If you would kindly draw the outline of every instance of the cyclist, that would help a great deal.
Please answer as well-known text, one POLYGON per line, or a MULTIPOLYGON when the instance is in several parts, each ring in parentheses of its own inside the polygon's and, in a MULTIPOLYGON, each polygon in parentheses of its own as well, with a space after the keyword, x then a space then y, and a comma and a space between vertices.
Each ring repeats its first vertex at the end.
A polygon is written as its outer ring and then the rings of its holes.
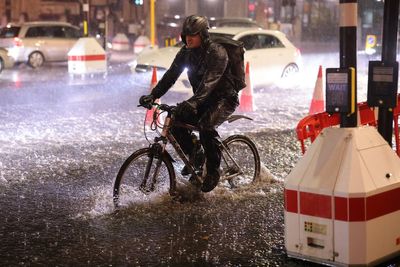
MULTIPOLYGON (((218 133, 215 129, 233 113, 239 104, 238 95, 228 64, 228 54, 223 46, 210 40, 208 31, 209 27, 207 18, 199 15, 192 15, 185 18, 182 29, 181 38, 185 45, 180 50, 169 68, 149 95, 142 96, 139 101, 141 105, 150 108, 155 99, 159 98, 167 92, 186 68, 193 92, 193 96, 177 105, 175 119, 182 122, 198 126, 200 139, 206 159, 206 173, 201 188, 202 192, 209 192, 217 186, 220 178, 219 168, 221 161, 221 152, 217 141, 218 133)), ((190 130, 175 127, 170 130, 186 154, 191 155, 194 147, 190 130)), ((201 159, 194 164, 202 164, 201 159)))

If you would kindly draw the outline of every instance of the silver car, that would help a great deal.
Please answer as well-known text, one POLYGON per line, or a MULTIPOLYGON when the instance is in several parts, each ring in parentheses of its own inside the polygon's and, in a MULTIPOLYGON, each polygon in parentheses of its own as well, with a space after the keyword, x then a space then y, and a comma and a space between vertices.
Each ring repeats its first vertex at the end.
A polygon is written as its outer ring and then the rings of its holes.
POLYGON ((14 61, 9 55, 7 50, 3 48, 0 47, 0 73, 6 68, 10 68, 14 65, 14 61))
POLYGON ((13 58, 15 62, 24 62, 35 69, 42 66, 45 61, 67 61, 69 51, 81 36, 79 28, 64 22, 53 22, 46 21, 42 22, 28 22, 20 25, 14 24, 10 24, 0 30, 0 47, 4 47, 8 49, 11 57, 13 58))

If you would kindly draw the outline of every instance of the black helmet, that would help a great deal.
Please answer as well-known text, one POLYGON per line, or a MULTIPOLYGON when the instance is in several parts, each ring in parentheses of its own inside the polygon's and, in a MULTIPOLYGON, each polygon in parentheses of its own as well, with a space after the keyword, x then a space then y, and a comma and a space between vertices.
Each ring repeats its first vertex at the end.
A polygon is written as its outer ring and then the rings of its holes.
POLYGON ((209 27, 208 20, 205 16, 191 15, 187 17, 186 17, 183 23, 181 35, 182 40, 186 45, 186 35, 194 35, 199 34, 202 39, 202 41, 205 41, 209 36, 208 31, 209 27))

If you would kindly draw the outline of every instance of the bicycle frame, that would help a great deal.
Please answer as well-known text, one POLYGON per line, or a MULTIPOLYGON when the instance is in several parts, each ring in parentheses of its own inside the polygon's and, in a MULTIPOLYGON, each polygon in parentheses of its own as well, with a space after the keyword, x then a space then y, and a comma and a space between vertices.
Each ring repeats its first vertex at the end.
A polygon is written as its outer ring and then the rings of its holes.
MULTIPOLYGON (((152 150, 152 155, 158 156, 158 160, 156 164, 156 168, 153 174, 152 181, 150 188, 153 189, 162 161, 161 155, 165 153, 168 157, 172 158, 166 150, 166 146, 169 142, 175 150, 180 158, 188 168, 190 172, 197 181, 197 182, 202 183, 202 179, 188 158, 185 154, 174 136, 170 132, 171 125, 173 125, 195 131, 199 131, 198 127, 188 124, 179 122, 174 120, 171 109, 164 109, 167 113, 162 129, 161 135, 154 138, 154 142, 151 146, 152 150), (162 144, 158 143, 162 141, 162 144)), ((224 145, 222 141, 218 139, 221 149, 222 159, 228 168, 222 173, 221 178, 231 183, 232 179, 244 173, 242 169, 229 152, 228 147, 224 145)), ((153 157, 151 157, 147 165, 145 175, 142 184, 145 185, 149 175, 151 166, 153 161, 153 157)), ((251 118, 241 115, 233 115, 226 120, 230 123, 241 118, 243 118, 251 120, 251 118)), ((154 111, 154 122, 158 122, 157 114, 154 111)), ((156 124, 158 128, 161 125, 156 124)), ((155 104, 159 107, 161 105, 155 104)))
MULTIPOLYGON (((197 128, 191 125, 187 124, 180 123, 173 120, 171 111, 167 111, 167 117, 165 118, 162 130, 160 137, 155 137, 152 146, 158 146, 160 141, 162 141, 161 150, 157 150, 161 153, 167 153, 170 157, 169 153, 165 149, 168 142, 173 146, 178 155, 184 163, 189 169, 189 171, 198 182, 202 183, 201 177, 197 174, 195 169, 175 138, 170 132, 171 125, 174 124, 179 126, 185 128, 193 130, 197 130, 197 128)), ((160 156, 156 165, 156 169, 153 176, 153 180, 155 183, 155 177, 157 177, 162 160, 160 156)), ((152 162, 149 160, 148 168, 149 170, 152 162)), ((146 172, 145 176, 148 177, 147 169, 146 167, 146 172)), ((145 183, 147 179, 144 179, 145 183)))

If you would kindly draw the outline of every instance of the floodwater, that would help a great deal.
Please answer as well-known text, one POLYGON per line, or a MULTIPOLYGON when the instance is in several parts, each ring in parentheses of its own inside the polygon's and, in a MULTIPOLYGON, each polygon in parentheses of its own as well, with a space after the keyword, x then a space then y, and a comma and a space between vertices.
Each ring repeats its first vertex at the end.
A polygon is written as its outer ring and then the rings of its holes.
MULTIPOLYGON (((186 202, 173 201, 168 195, 160 195, 151 200, 139 200, 115 213, 112 201, 112 184, 121 163, 135 150, 148 144, 143 136, 143 120, 145 111, 137 106, 137 97, 148 92, 149 80, 133 76, 125 64, 114 64, 107 77, 98 76, 86 78, 67 76, 65 65, 57 65, 34 71, 23 67, 2 73, 0 95, 0 210, 0 262, 2 266, 219 266, 312 266, 313 264, 287 258, 284 247, 283 194, 283 180, 300 158, 300 147, 296 139, 294 129, 299 119, 307 113, 318 67, 302 85, 295 88, 258 88, 254 94, 256 111, 247 114, 255 121, 220 126, 221 137, 240 132, 246 134, 256 141, 263 165, 263 181, 252 188, 234 191, 221 187, 207 194, 195 195, 186 202)), ((183 100, 185 96, 171 92, 163 101, 173 103, 183 100)))

